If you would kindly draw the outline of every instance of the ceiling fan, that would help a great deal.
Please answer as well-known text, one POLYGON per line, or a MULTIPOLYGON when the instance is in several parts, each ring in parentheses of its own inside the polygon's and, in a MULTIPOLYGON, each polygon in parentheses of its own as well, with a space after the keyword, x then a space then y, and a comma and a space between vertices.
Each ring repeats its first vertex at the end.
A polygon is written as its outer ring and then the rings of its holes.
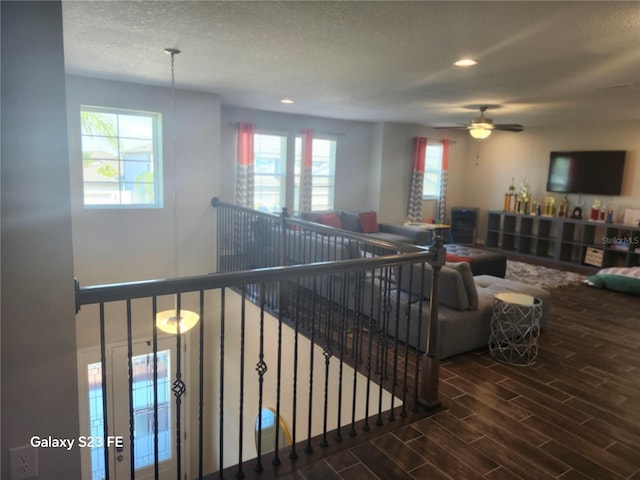
POLYGON ((444 128, 467 129, 472 137, 479 140, 489 137, 493 130, 500 130, 514 132, 519 132, 523 131, 523 126, 519 124, 494 124, 493 120, 484 116, 485 111, 490 108, 498 108, 494 105, 483 105, 479 107, 480 113, 480 117, 475 118, 468 124, 458 124, 461 126, 451 127, 435 127, 438 128, 444 128))

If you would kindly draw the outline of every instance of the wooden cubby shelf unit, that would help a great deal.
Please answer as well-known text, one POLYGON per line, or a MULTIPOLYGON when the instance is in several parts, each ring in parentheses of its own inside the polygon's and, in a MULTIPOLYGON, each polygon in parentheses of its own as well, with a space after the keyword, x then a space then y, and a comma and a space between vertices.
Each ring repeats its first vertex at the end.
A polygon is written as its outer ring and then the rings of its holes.
POLYGON ((640 226, 633 226, 576 219, 521 214, 499 211, 488 211, 485 248, 491 250, 548 260, 563 265, 576 265, 595 269, 610 267, 625 267, 640 266, 640 226), (601 259, 601 265, 585 265, 585 257, 589 250, 601 259))

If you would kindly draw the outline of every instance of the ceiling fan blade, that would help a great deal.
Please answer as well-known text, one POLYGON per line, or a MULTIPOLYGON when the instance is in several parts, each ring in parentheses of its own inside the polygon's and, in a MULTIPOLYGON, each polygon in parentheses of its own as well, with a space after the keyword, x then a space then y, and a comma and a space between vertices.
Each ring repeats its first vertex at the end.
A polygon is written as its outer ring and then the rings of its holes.
POLYGON ((523 126, 519 124, 498 124, 493 126, 495 130, 500 130, 514 132, 519 132, 523 131, 523 126))
POLYGON ((432 128, 439 129, 458 129, 463 130, 468 129, 468 125, 464 124, 458 124, 460 125, 452 126, 436 126, 432 128))

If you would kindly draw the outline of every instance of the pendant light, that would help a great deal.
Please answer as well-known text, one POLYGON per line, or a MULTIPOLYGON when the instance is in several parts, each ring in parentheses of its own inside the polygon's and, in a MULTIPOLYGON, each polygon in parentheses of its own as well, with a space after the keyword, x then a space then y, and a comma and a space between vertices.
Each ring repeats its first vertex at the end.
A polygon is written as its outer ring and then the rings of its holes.
POLYGON ((195 326, 199 320, 199 315, 193 311, 181 309, 177 308, 158 312, 156 316, 156 327, 163 332, 170 334, 178 334, 178 325, 179 325, 181 334, 183 334, 195 326), (180 320, 178 323, 176 313, 179 309, 180 320))
MULTIPOLYGON (((172 169, 174 189, 173 190, 174 220, 175 276, 177 277, 178 250, 177 189, 177 166, 176 143, 176 102, 175 79, 175 55, 179 54, 180 50, 173 48, 167 48, 163 51, 171 57, 171 112, 172 116, 171 123, 171 151, 172 169)), ((156 313, 156 327, 163 332, 171 334, 184 333, 188 331, 198 323, 199 319, 199 315, 193 311, 182 309, 180 303, 178 295, 176 297, 175 308, 156 313)))

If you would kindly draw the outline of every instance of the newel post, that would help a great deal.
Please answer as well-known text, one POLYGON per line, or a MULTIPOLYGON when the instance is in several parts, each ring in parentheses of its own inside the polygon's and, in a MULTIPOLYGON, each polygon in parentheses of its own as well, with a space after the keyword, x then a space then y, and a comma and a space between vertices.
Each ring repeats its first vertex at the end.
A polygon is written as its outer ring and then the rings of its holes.
POLYGON ((442 237, 436 236, 434 243, 429 248, 429 252, 436 255, 431 264, 432 276, 430 300, 430 312, 427 333, 427 345, 425 357, 425 367, 422 373, 420 396, 420 403, 430 409, 440 408, 441 404, 438 393, 439 385, 439 375, 440 361, 437 351, 438 317, 438 294, 440 271, 445 262, 446 255, 446 251, 443 245, 442 237))

